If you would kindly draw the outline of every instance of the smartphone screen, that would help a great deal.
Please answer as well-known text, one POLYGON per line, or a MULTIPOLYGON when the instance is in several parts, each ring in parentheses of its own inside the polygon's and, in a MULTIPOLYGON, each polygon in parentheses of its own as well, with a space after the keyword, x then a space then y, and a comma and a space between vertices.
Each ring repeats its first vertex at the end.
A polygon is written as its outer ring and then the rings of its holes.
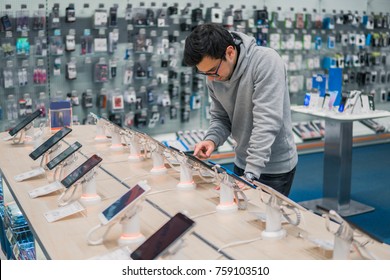
POLYGON ((62 180, 61 183, 67 188, 71 187, 74 183, 75 183, 90 171, 102 161, 102 160, 103 159, 96 155, 92 155, 88 160, 83 163, 62 180))
POLYGON ((13 136, 16 134, 30 123, 36 118, 41 115, 41 110, 39 109, 25 117, 24 119, 13 128, 9 131, 9 135, 12 136, 13 136))
MULTIPOLYGON (((224 171, 231 177, 236 180, 241 182, 251 187, 252 188, 256 189, 257 187, 253 184, 249 182, 237 174, 233 172, 228 169, 221 166, 220 168, 217 168, 218 172, 220 173, 224 171)), ((209 161, 211 164, 216 165, 218 165, 217 164, 211 161, 209 161)))
POLYGON ((138 248, 134 250, 130 257, 134 260, 151 260, 155 259, 165 251, 171 245, 179 238, 185 234, 190 228, 194 226, 195 222, 182 213, 178 213, 174 216, 151 236, 142 244, 138 248))
POLYGON ((188 160, 194 162, 198 163, 204 167, 208 169, 212 169, 210 168, 212 167, 205 162, 192 155, 192 152, 185 152, 181 151, 178 149, 172 146, 169 146, 169 148, 175 151, 180 153, 184 153, 188 160))
POLYGON ((190 161, 192 161, 198 163, 202 166, 208 169, 211 169, 211 166, 189 153, 185 152, 184 153, 190 161))
POLYGON ((36 160, 37 159, 46 152, 57 143, 62 139, 68 134, 72 131, 72 129, 67 127, 65 127, 61 129, 61 130, 57 132, 47 140, 41 145, 28 155, 34 160, 36 160))
POLYGON ((115 218, 122 212, 131 204, 135 201, 143 194, 146 192, 146 189, 137 184, 107 208, 101 212, 104 219, 101 219, 103 223, 104 224, 108 224, 107 223, 115 218))
POLYGON ((50 161, 47 165, 48 169, 51 170, 57 166, 59 164, 70 156, 79 149, 80 149, 82 145, 78 142, 76 142, 74 143, 61 153, 50 161))

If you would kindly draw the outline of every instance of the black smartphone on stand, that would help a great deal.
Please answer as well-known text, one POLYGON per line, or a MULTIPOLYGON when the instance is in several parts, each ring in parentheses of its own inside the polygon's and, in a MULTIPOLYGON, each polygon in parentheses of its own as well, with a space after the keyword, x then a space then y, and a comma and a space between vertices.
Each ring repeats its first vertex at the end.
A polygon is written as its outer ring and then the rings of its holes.
POLYGON ((118 218, 123 214, 142 197, 151 189, 146 183, 142 182, 138 182, 138 183, 104 210, 98 215, 99 218, 102 224, 105 225, 114 220, 118 218))
POLYGON ((32 152, 28 155, 34 160, 37 159, 45 153, 56 144, 72 131, 72 129, 67 127, 63 128, 57 132, 42 144, 32 152))
POLYGON ((78 142, 77 141, 71 145, 61 153, 50 161, 47 164, 48 169, 51 170, 57 166, 62 162, 73 154, 83 146, 78 142))
POLYGON ((195 224, 195 222, 185 215, 181 213, 178 213, 174 216, 143 243, 136 249, 131 253, 130 257, 134 260, 153 260, 164 253, 174 242, 180 238, 190 230, 195 224))
POLYGON ((237 174, 233 172, 228 169, 223 167, 212 161, 207 161, 210 163, 215 166, 217 166, 217 169, 219 173, 224 172, 234 179, 241 182, 242 183, 254 189, 258 188, 253 184, 250 182, 249 182, 237 174))
POLYGON ((24 119, 13 128, 9 131, 9 135, 12 136, 16 135, 18 132, 24 128, 29 124, 35 119, 41 115, 41 110, 39 109, 25 117, 24 119))
POLYGON ((73 171, 66 177, 60 182, 66 187, 64 188, 68 188, 70 187, 84 176, 95 167, 102 161, 102 158, 96 155, 93 155, 73 171))

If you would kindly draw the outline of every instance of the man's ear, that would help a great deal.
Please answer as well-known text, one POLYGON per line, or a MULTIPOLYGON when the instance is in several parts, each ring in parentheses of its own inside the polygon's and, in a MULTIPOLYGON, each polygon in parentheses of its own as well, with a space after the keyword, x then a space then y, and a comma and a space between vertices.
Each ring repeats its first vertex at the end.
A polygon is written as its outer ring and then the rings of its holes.
POLYGON ((231 45, 229 46, 228 46, 226 50, 226 55, 228 59, 229 57, 229 61, 230 60, 234 59, 236 51, 235 47, 231 45))

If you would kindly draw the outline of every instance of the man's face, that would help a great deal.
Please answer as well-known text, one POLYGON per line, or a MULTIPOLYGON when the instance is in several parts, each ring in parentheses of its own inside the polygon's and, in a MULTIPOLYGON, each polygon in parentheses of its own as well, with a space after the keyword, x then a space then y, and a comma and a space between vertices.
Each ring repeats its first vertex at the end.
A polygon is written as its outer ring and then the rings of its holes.
POLYGON ((210 81, 214 80, 217 81, 225 81, 229 80, 233 72, 234 67, 236 58, 236 54, 235 49, 231 46, 229 46, 226 51, 223 57, 218 59, 212 58, 207 56, 203 58, 201 62, 196 66, 199 73, 207 76, 210 81))

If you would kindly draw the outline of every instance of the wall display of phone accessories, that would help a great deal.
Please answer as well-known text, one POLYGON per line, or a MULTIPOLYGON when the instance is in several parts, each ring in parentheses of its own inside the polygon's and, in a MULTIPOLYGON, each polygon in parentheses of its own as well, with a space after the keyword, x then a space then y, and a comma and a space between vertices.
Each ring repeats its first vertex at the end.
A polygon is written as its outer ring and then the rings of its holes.
POLYGON ((0 40, 2 63, 0 69, 0 83, 3 89, 0 94, 0 129, 4 130, 13 126, 16 120, 29 111, 27 101, 31 100, 31 107, 43 106, 48 107, 49 98, 53 100, 67 99, 72 101, 74 123, 90 123, 88 112, 104 115, 124 127, 133 127, 154 134, 208 127, 208 100, 204 77, 196 75, 191 68, 185 67, 182 63, 183 42, 194 26, 205 21, 219 23, 232 30, 243 31, 254 36, 258 45, 268 46, 277 50, 285 61, 289 76, 289 84, 292 104, 300 104, 306 92, 312 89, 311 76, 315 73, 327 74, 329 67, 339 67, 343 69, 343 89, 347 91, 357 89, 374 94, 375 100, 386 106, 390 99, 389 43, 389 14, 362 14, 349 11, 309 10, 304 8, 300 11, 285 7, 272 10, 255 7, 235 7, 231 5, 225 9, 216 4, 208 6, 193 6, 189 3, 173 4, 162 3, 119 4, 83 4, 81 8, 70 1, 60 3, 50 2, 31 7, 29 3, 7 4, 1 12, 0 40))
MULTIPOLYGON (((182 14, 177 5, 169 6, 165 3, 158 7, 154 4, 148 7, 141 3, 136 8, 130 4, 125 6, 97 4, 84 4, 82 9, 77 10, 73 4, 52 3, 41 7, 46 15, 44 29, 35 31, 31 27, 31 13, 23 38, 18 38, 19 34, 16 30, 17 13, 14 6, 7 5, 7 18, 10 23, 6 31, 0 33, 4 58, 7 64, 1 70, 1 82, 5 90, 4 96, 17 101, 28 90, 34 102, 43 91, 52 100, 70 100, 73 107, 73 122, 78 123, 89 123, 88 113, 93 112, 101 114, 123 126, 132 127, 155 134, 187 127, 205 127, 206 105, 204 79, 193 74, 192 69, 182 65, 183 40, 189 33, 193 24, 188 8, 182 14), (41 37, 36 35, 40 30, 45 35, 41 37), (25 64, 21 67, 22 60, 22 56, 25 64), (33 85, 33 94, 29 85, 33 85)), ((1 122, 3 131, 13 126, 11 119, 2 118, 1 122)), ((18 118, 21 114, 16 115, 18 108, 15 104, 15 111, 12 120, 18 118)), ((22 10, 27 11, 27 4, 22 10)), ((5 111, 13 114, 11 109, 5 111)))

